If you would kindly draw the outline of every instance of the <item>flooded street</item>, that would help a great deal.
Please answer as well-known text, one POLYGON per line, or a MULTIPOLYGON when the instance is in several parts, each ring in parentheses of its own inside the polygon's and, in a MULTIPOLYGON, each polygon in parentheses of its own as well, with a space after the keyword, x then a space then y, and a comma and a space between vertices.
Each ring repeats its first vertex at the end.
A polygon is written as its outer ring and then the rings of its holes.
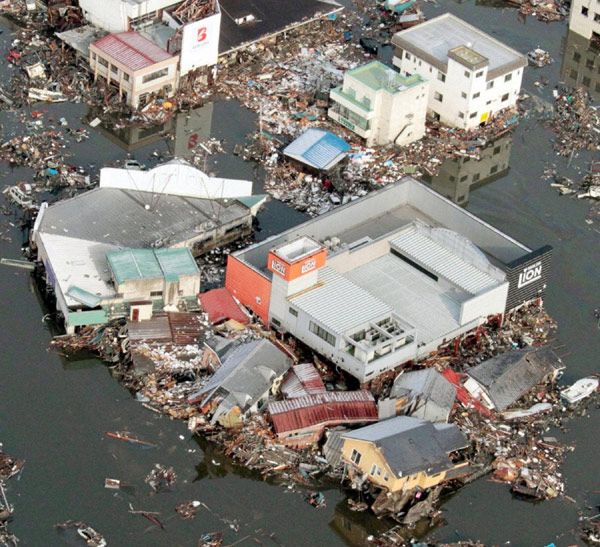
MULTIPOLYGON (((224 531, 226 545, 363 545, 367 537, 386 527, 371 515, 348 512, 342 488, 325 489, 326 508, 315 509, 304 501, 302 491, 265 482, 260 475, 246 470, 191 436, 182 422, 174 421, 143 408, 98 359, 69 360, 48 350, 52 325, 27 271, 2 266, 0 278, 1 310, 0 438, 6 452, 27 461, 22 476, 9 482, 8 494, 16 512, 11 528, 24 546, 75 545, 72 537, 54 529, 54 525, 70 519, 84 521, 104 535, 109 546, 154 545, 195 546, 202 534, 224 531), (175 469, 179 481, 168 491, 154 494, 144 480, 156 462, 175 469), (105 436, 105 431, 129 431, 133 437, 156 444, 158 448, 144 448, 105 436), (203 502, 194 520, 183 520, 174 512, 175 505, 192 500, 203 502), (157 511, 165 531, 131 510, 157 511), (119 479, 125 485, 119 490, 104 489, 105 478, 119 479)), ((477 181, 458 188, 452 165, 445 166, 431 185, 489 223, 535 249, 547 243, 555 247, 545 308, 559 324, 557 345, 567 367, 562 382, 567 384, 599 370, 600 332, 592 311, 600 305, 599 263, 600 251, 600 222, 585 223, 590 202, 560 195, 542 176, 547 165, 556 164, 559 174, 578 179, 593 155, 579 152, 570 164, 552 151, 553 133, 543 128, 534 112, 502 144, 497 170, 489 174, 496 161, 483 165, 477 181)), ((471 540, 516 546, 582 544, 576 533, 579 512, 590 514, 586 507, 600 504, 600 479, 596 467, 600 420, 598 408, 568 424, 568 432, 548 431, 562 441, 576 446, 563 465, 567 494, 577 502, 557 499, 534 504, 513 499, 507 485, 493 483, 485 477, 459 491, 441 507, 446 524, 430 536, 443 541, 471 540)), ((197 114, 179 115, 175 141, 160 134, 108 134, 103 128, 89 129, 91 137, 81 144, 69 139, 70 163, 90 168, 94 175, 103 164, 123 159, 127 153, 149 167, 158 163, 162 154, 185 153, 190 136, 197 133, 199 142, 209 136, 223 141, 226 153, 206 157, 206 170, 225 177, 254 179, 254 194, 261 191, 262 170, 232 154, 233 148, 255 129, 255 115, 232 100, 207 105, 197 114)), ((523 85, 525 91, 552 103, 552 89, 560 80, 562 53, 568 30, 566 22, 547 24, 529 18, 521 24, 514 9, 499 7, 499 1, 470 1, 462 3, 443 1, 422 6, 429 19, 448 10, 524 53, 537 46, 549 51, 556 63, 543 69, 526 69, 523 85), (542 76, 551 82, 547 88, 533 86, 542 76)), ((306 216, 273 199, 258 216, 260 240, 305 220, 306 216)), ((1 219, 0 257, 21 259, 21 246, 26 237, 19 228, 17 210, 11 205, 12 213, 1 219)), ((64 115, 71 128, 80 128, 91 115, 85 105, 37 105, 49 111, 40 118, 47 128, 64 115)), ((3 141, 26 130, 14 112, 0 112, 3 141)), ((33 176, 32 169, 1 166, 4 187, 33 176)), ((10 30, 4 26, 0 44, 5 51, 10 41, 10 30)), ((0 77, 9 78, 11 69, 1 62, 0 77)))

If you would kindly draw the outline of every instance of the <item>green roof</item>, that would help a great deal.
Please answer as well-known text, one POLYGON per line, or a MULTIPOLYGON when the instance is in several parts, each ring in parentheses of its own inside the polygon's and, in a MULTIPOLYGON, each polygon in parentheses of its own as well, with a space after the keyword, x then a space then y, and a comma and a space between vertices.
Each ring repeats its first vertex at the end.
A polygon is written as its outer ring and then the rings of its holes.
POLYGON ((90 311, 84 311, 70 312, 68 313, 67 322, 69 326, 79 326, 101 324, 107 323, 108 319, 105 310, 92 310, 90 311))
POLYGON ((378 61, 377 60, 352 70, 346 73, 360 82, 375 90, 385 89, 392 93, 402 92, 406 89, 425 82, 426 80, 417 74, 412 75, 408 77, 404 77, 391 68, 378 61))
POLYGON ((119 285, 129 280, 170 276, 169 279, 174 279, 174 276, 199 273, 197 266, 188 248, 177 248, 175 249, 131 249, 107 253, 107 259, 114 276, 119 285))
POLYGON ((72 285, 67 291, 66 295, 83 304, 89 306, 87 307, 93 308, 97 306, 101 300, 101 297, 100 297, 82 289, 79 287, 72 285))

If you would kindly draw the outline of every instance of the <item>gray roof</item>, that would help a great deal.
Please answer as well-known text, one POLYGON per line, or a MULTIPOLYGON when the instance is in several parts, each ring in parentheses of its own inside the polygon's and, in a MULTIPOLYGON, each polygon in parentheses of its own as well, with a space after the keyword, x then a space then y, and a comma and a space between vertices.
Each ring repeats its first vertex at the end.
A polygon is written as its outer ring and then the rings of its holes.
POLYGON ((486 389, 497 410, 503 410, 539 383, 546 376, 562 366, 562 362, 550 348, 536 349, 527 348, 500 354, 470 369, 467 374, 486 389))
POLYGON ((416 418, 400 416, 343 434, 343 438, 350 438, 374 443, 381 451, 391 469, 396 476, 400 477, 424 471, 430 474, 438 473, 453 466, 447 454, 465 447, 469 444, 458 427, 452 424, 434 423, 416 418))
POLYGON ((344 427, 337 427, 327 431, 326 435, 327 439, 322 449, 323 454, 329 464, 334 468, 338 466, 341 462, 342 449, 343 445, 343 440, 342 436, 348 429, 344 427))
MULTIPOLYGON (((413 415, 434 421, 440 418, 444 420, 447 418, 441 418, 441 414, 447 414, 452 410, 456 395, 456 387, 454 386, 432 367, 427 369, 413 371, 402 374, 397 377, 392 388, 391 396, 396 397, 400 394, 401 390, 407 390, 414 396, 419 395, 424 399, 428 400, 433 402, 440 411, 440 413, 428 408, 426 412, 432 413, 432 417, 425 415, 420 415, 418 406, 413 413, 413 415)), ((428 401, 423 400, 423 406, 428 401)))
POLYGON ((489 63, 488 72, 496 71, 504 72, 528 65, 525 56, 514 49, 510 48, 494 38, 450 13, 447 13, 428 21, 395 34, 392 40, 393 44, 408 50, 438 66, 442 70, 447 71, 448 51, 459 46, 465 46, 488 59, 489 63))
POLYGON ((235 200, 210 200, 168 195, 156 195, 151 193, 109 188, 98 188, 52 205, 44 212, 39 228, 39 233, 46 233, 131 248, 147 248, 159 239, 167 245, 171 246, 198 236, 200 228, 211 221, 222 225, 246 217, 249 213, 249 209, 235 200), (146 209, 146 205, 150 206, 150 210, 146 209))
POLYGON ((293 360, 265 338, 245 344, 242 344, 228 353, 225 361, 203 388, 187 397, 189 402, 197 402, 202 398, 202 405, 206 404, 216 393, 226 393, 229 401, 232 396, 243 411, 257 402, 270 387, 274 379, 284 374, 291 364, 293 360))
POLYGON ((218 335, 214 335, 205 341, 205 345, 211 349, 217 356, 220 362, 223 363, 228 353, 240 345, 241 343, 239 340, 226 338, 218 335))

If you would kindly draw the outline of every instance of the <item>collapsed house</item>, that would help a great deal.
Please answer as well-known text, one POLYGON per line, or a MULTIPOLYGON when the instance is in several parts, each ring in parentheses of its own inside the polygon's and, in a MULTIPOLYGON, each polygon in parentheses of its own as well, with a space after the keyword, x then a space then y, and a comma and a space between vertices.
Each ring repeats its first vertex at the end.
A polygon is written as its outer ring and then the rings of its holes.
POLYGON ((270 393, 276 392, 283 377, 292 363, 292 359, 266 338, 248 343, 239 345, 227 353, 224 361, 207 383, 188 397, 188 404, 198 405, 207 413, 211 415, 211 423, 218 423, 225 427, 234 427, 241 426, 246 418, 259 410, 267 403, 270 393))
POLYGON ((275 432, 283 445, 295 448, 303 448, 319 441, 326 428, 342 424, 366 423, 377 421, 377 407, 373 396, 367 389, 358 391, 330 392, 313 394, 269 403, 268 409, 275 432))
POLYGON ((287 399, 325 393, 326 389, 319 373, 312 363, 301 363, 293 366, 282 383, 280 390, 283 396, 287 399))
POLYGON ((166 306, 195 307, 200 285, 200 274, 192 255, 197 255, 251 233, 253 217, 265 197, 242 195, 251 187, 243 181, 211 178, 182 161, 173 161, 149 171, 125 169, 102 169, 99 187, 53 205, 42 204, 31 234, 31 243, 44 267, 46 282, 55 294, 57 310, 62 317, 68 332, 73 332, 76 327, 104 323, 115 318, 128 316, 132 302, 151 301, 154 311, 166 306), (193 282, 186 281, 189 274, 195 278, 193 282), (238 190, 240 197, 231 198, 238 190))
POLYGON ((344 140, 329 132, 314 128, 310 128, 291 143, 287 147, 283 149, 283 155, 295 161, 303 168, 307 167, 314 172, 326 172, 331 170, 346 157, 346 153, 350 149, 350 145, 344 140))
POLYGON ((467 447, 469 443, 456 425, 443 423, 435 423, 411 417, 401 416, 352 431, 343 433, 342 459, 347 465, 350 474, 355 483, 361 483, 367 480, 390 492, 406 491, 415 488, 430 488, 446 480, 466 474, 469 467, 467 462, 454 463, 448 455, 467 447))
POLYGON ((380 420, 402 414, 406 414, 413 417, 435 422, 447 422, 455 402, 457 389, 449 381, 433 368, 407 372, 397 376, 395 380, 388 399, 378 401, 379 414, 380 420))
POLYGON ((562 362, 550 348, 538 349, 525 348, 525 349, 512 351, 498 355, 468 370, 464 386, 470 394, 488 408, 502 411, 518 400, 535 386, 549 379, 554 379, 563 367, 562 362))
POLYGON ((267 324, 278 331, 290 333, 363 383, 406 362, 425 357, 441 346, 477 328, 493 316, 500 318, 507 312, 544 295, 552 249, 548 246, 532 250, 446 199, 412 177, 405 177, 400 181, 229 256, 226 277, 226 286, 234 297, 257 314, 267 324))

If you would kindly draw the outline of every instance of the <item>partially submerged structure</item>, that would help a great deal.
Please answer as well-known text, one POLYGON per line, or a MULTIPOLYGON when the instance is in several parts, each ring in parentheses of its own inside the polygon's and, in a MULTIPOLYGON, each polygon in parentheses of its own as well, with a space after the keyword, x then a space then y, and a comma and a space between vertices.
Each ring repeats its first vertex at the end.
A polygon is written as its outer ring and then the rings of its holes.
POLYGON ((468 378, 463 385, 473 397, 479 400, 488 408, 502 411, 518 400, 535 386, 549 379, 553 379, 563 367, 562 362, 550 348, 538 349, 526 348, 522 350, 512 351, 498 355, 468 370, 467 374, 468 378))
POLYGON ((373 395, 367 390, 359 391, 329 392, 308 395, 280 401, 270 402, 268 408, 275 432, 281 442, 287 446, 297 448, 304 448, 320 440, 325 428, 342 424, 365 423, 377 421, 377 408, 373 395))
POLYGON ((424 136, 429 88, 429 83, 417 73, 407 78, 376 60, 368 64, 346 72, 344 76, 343 85, 332 89, 330 93, 331 105, 327 116, 337 121, 361 137, 365 139, 367 146, 393 144, 404 145, 420 139, 424 136))
MULTIPOLYGON (((58 310, 64 318, 66 328, 70 332, 78 326, 103 323, 112 318, 128 316, 132 302, 152 300, 155 310, 187 300, 195 305, 199 287, 200 276, 192 256, 251 233, 253 216, 264 197, 246 196, 233 199, 206 199, 213 191, 227 195, 228 179, 212 179, 187 164, 175 161, 148 172, 128 170, 102 171, 100 187, 52 205, 43 204, 32 229, 31 240, 45 269, 46 281, 55 293, 58 310), (198 282, 180 285, 179 276, 195 275, 198 282), (127 275, 121 275, 122 269, 117 267, 126 262, 128 266, 127 275), (108 256, 115 257, 112 266, 108 256)), ((231 181, 232 185, 239 188, 238 181, 231 181)))
POLYGON ((397 376, 392 387, 389 399, 379 400, 379 415, 381 419, 392 417, 401 414, 406 414, 418 418, 434 422, 447 422, 456 398, 456 388, 443 376, 433 368, 407 372, 397 376))
POLYGON ((220 424, 225 427, 239 427, 249 415, 261 409, 266 403, 271 392, 276 390, 281 379, 292 363, 292 359, 266 338, 237 346, 229 352, 221 366, 205 385, 188 397, 189 404, 198 404, 211 416, 211 422, 220 424))
POLYGON ((464 474, 469 466, 467 462, 454 463, 448 456, 452 453, 467 447, 469 443, 456 425, 443 423, 435 423, 411 417, 401 416, 342 434, 343 441, 342 458, 347 465, 351 475, 358 479, 355 483, 368 480, 378 486, 392 492, 406 491, 415 488, 430 488, 446 480, 464 474))
POLYGON ((527 302, 543 297, 552 249, 547 246, 534 251, 444 198, 413 178, 405 176, 401 181, 229 256, 225 284, 234 296, 276 330, 291 333, 363 383, 406 362, 426 356, 432 351, 482 324, 491 316, 498 316, 527 302))
POLYGON ((350 149, 350 145, 342 139, 338 137, 330 132, 314 128, 307 130, 286 147, 283 151, 283 155, 296 161, 303 166, 308 167, 315 171, 328 171, 332 169, 346 157, 346 153, 350 149))
POLYGON ((449 125, 465 129, 472 129, 491 120, 498 111, 515 105, 519 95, 524 67, 528 65, 526 56, 509 47, 450 13, 446 13, 416 26, 399 32, 394 35, 392 42, 396 47, 393 63, 405 77, 418 74, 430 81, 428 111, 433 118, 449 125))

